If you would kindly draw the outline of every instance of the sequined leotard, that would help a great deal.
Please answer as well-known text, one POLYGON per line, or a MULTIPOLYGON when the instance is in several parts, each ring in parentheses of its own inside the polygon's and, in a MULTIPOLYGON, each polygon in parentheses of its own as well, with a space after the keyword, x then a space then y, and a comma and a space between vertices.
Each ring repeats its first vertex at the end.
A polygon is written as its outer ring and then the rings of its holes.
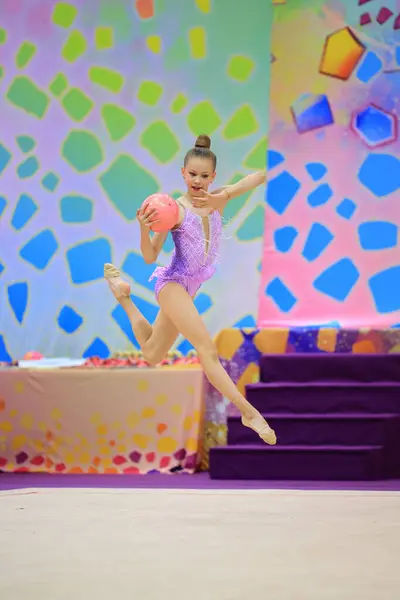
POLYGON ((166 284, 174 282, 179 284, 193 297, 203 283, 212 277, 216 269, 215 264, 217 259, 222 230, 221 214, 216 210, 208 215, 209 225, 209 241, 207 245, 201 217, 184 207, 184 218, 179 227, 171 232, 175 246, 171 260, 166 267, 157 267, 149 279, 157 278, 155 293, 157 299, 160 291, 166 284))

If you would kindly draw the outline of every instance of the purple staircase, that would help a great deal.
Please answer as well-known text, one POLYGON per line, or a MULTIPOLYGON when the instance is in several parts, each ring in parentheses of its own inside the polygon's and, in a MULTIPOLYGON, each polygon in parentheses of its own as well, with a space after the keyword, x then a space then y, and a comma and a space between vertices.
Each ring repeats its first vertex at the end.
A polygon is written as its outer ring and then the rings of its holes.
POLYGON ((400 355, 309 354, 285 355, 263 355, 260 361, 260 382, 246 387, 247 398, 265 416, 278 435, 278 444, 274 447, 266 446, 255 433, 242 425, 239 417, 228 417, 228 446, 212 448, 210 454, 210 476, 214 479, 279 480, 373 480, 400 477, 400 355))

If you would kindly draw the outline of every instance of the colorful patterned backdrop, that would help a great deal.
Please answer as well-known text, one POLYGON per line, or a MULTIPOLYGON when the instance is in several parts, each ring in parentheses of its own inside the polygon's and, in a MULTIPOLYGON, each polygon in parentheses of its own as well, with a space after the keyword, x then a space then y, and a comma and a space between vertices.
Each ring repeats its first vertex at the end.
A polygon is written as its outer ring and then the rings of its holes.
MULTIPOLYGON (((180 168, 184 154, 199 133, 210 133, 219 161, 217 185, 225 184, 265 165, 270 34, 272 3, 258 0, 232 5, 232 0, 77 0, 66 2, 51 0, 1 0, 0 7, 0 359, 19 358, 28 350, 38 350, 48 356, 108 355, 111 351, 128 349, 135 342, 121 309, 116 305, 102 279, 103 262, 120 264, 132 283, 136 303, 152 322, 158 310, 153 297, 154 282, 147 282, 154 266, 145 265, 140 254, 136 210, 147 195, 159 190, 179 195, 182 183, 180 168)), ((204 287, 196 302, 212 333, 235 324, 255 325, 263 230, 263 190, 232 201, 228 208, 219 275, 204 287)), ((161 265, 169 259, 172 248, 170 239, 160 257, 161 265)), ((179 348, 184 351, 189 347, 179 339, 179 348)))
POLYGON ((400 257, 398 235, 400 220, 400 141, 398 137, 398 120, 400 81, 400 3, 394 0, 276 0, 271 47, 271 81, 269 151, 268 156, 269 173, 262 281, 259 310, 259 326, 293 326, 326 325, 347 328, 367 327, 386 328, 400 323, 400 257))

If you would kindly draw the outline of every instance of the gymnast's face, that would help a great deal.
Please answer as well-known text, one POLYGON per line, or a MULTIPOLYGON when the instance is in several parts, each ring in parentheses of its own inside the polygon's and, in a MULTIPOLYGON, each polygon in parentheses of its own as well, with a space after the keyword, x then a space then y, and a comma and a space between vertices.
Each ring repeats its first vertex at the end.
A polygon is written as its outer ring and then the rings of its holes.
POLYGON ((216 174, 214 169, 212 160, 208 158, 197 157, 193 156, 188 161, 186 165, 182 169, 182 174, 188 189, 189 196, 194 196, 198 195, 199 191, 203 190, 207 191, 210 184, 214 181, 216 174))

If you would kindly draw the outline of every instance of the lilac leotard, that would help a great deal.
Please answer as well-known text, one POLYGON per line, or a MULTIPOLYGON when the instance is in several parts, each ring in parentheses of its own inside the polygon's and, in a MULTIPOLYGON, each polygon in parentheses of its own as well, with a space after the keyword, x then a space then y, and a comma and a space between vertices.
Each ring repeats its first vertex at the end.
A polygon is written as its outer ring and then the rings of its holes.
POLYGON ((219 211, 214 211, 208 215, 209 223, 209 241, 207 248, 201 217, 184 207, 184 217, 180 226, 171 232, 175 246, 171 260, 166 267, 157 267, 149 279, 157 278, 155 293, 157 300, 161 289, 169 283, 174 282, 179 284, 193 297, 204 282, 211 278, 216 269, 215 264, 218 257, 218 251, 222 230, 222 221, 219 211))

